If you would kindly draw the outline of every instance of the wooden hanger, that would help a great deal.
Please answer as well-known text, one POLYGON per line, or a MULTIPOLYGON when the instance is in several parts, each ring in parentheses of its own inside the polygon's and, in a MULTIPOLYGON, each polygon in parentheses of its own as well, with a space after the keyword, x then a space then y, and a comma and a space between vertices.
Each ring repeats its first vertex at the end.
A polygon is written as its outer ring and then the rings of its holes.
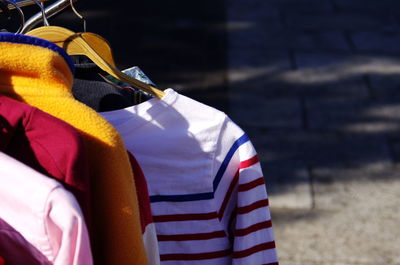
POLYGON ((25 34, 28 35, 48 40, 63 48, 69 55, 85 55, 90 59, 100 68, 109 74, 133 87, 141 89, 146 92, 153 95, 158 98, 161 98, 165 95, 163 91, 131 77, 117 69, 112 53, 112 49, 106 40, 97 34, 85 32, 81 33, 76 33, 63 27, 53 26, 44 26, 31 30, 25 34))

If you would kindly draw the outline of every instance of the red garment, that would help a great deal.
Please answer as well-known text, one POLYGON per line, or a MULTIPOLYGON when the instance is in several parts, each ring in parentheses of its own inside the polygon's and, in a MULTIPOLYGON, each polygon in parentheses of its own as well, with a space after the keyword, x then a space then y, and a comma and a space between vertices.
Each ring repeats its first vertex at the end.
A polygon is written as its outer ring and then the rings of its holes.
POLYGON ((157 236, 156 229, 152 214, 148 189, 147 182, 142 170, 135 157, 128 151, 128 155, 133 173, 136 190, 136 194, 138 198, 140 218, 141 229, 142 231, 143 241, 147 256, 149 265, 160 265, 160 256, 157 236))
POLYGON ((150 200, 148 191, 147 182, 144 175, 142 170, 134 156, 128 151, 128 156, 131 164, 133 173, 135 177, 134 178, 135 184, 136 186, 139 205, 142 233, 144 233, 147 225, 153 223, 153 219, 151 211, 150 200))
POLYGON ((0 151, 1 151, 42 173, 59 181, 75 196, 83 212, 88 227, 90 232, 90 226, 89 201, 90 195, 89 170, 86 153, 80 134, 77 130, 65 122, 29 105, 14 100, 4 96, 0 95, 0 151))
POLYGON ((5 265, 4 260, 0 255, 0 265, 5 265))

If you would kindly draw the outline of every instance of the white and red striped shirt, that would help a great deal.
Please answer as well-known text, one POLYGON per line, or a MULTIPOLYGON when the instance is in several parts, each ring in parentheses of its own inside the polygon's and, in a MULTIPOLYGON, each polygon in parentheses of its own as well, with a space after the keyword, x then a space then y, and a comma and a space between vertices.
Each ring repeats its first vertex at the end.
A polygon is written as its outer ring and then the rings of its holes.
POLYGON ((278 265, 268 201, 264 179, 256 152, 246 134, 222 112, 179 94, 171 89, 167 89, 165 95, 161 100, 153 99, 125 109, 101 113, 120 133, 124 140, 127 149, 135 156, 144 172, 148 185, 153 217, 156 227, 161 261, 162 265, 177 264, 237 264, 265 264, 278 265))

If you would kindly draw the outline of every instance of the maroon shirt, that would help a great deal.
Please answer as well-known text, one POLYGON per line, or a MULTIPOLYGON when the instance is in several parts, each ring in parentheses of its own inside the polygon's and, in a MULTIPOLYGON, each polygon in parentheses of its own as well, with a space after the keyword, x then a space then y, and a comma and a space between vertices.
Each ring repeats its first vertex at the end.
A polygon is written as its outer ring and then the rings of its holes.
POLYGON ((87 160, 86 151, 80 133, 70 125, 63 121, 27 104, 19 102, 5 96, 0 95, 0 151, 18 160, 43 174, 58 180, 68 190, 75 196, 83 212, 87 226, 90 232, 90 216, 89 211, 90 199, 89 166, 87 160))

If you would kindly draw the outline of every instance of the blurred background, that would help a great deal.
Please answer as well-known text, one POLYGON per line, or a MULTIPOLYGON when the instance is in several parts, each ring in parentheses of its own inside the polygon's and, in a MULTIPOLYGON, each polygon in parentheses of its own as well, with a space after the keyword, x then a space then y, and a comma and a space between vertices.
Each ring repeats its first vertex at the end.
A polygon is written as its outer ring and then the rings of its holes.
MULTIPOLYGON (((86 18, 88 31, 98 33, 110 42, 120 69, 138 65, 161 88, 172 87, 179 92, 225 112, 248 133, 260 155, 269 194, 280 265, 330 265, 371 264, 400 265, 400 259, 400 67, 400 0, 219 0, 185 1, 179 0, 107 1, 81 0, 76 5, 86 18)), ((82 32, 82 22, 69 10, 49 22, 82 32)), ((37 12, 37 7, 26 7, 27 12, 37 12)))

